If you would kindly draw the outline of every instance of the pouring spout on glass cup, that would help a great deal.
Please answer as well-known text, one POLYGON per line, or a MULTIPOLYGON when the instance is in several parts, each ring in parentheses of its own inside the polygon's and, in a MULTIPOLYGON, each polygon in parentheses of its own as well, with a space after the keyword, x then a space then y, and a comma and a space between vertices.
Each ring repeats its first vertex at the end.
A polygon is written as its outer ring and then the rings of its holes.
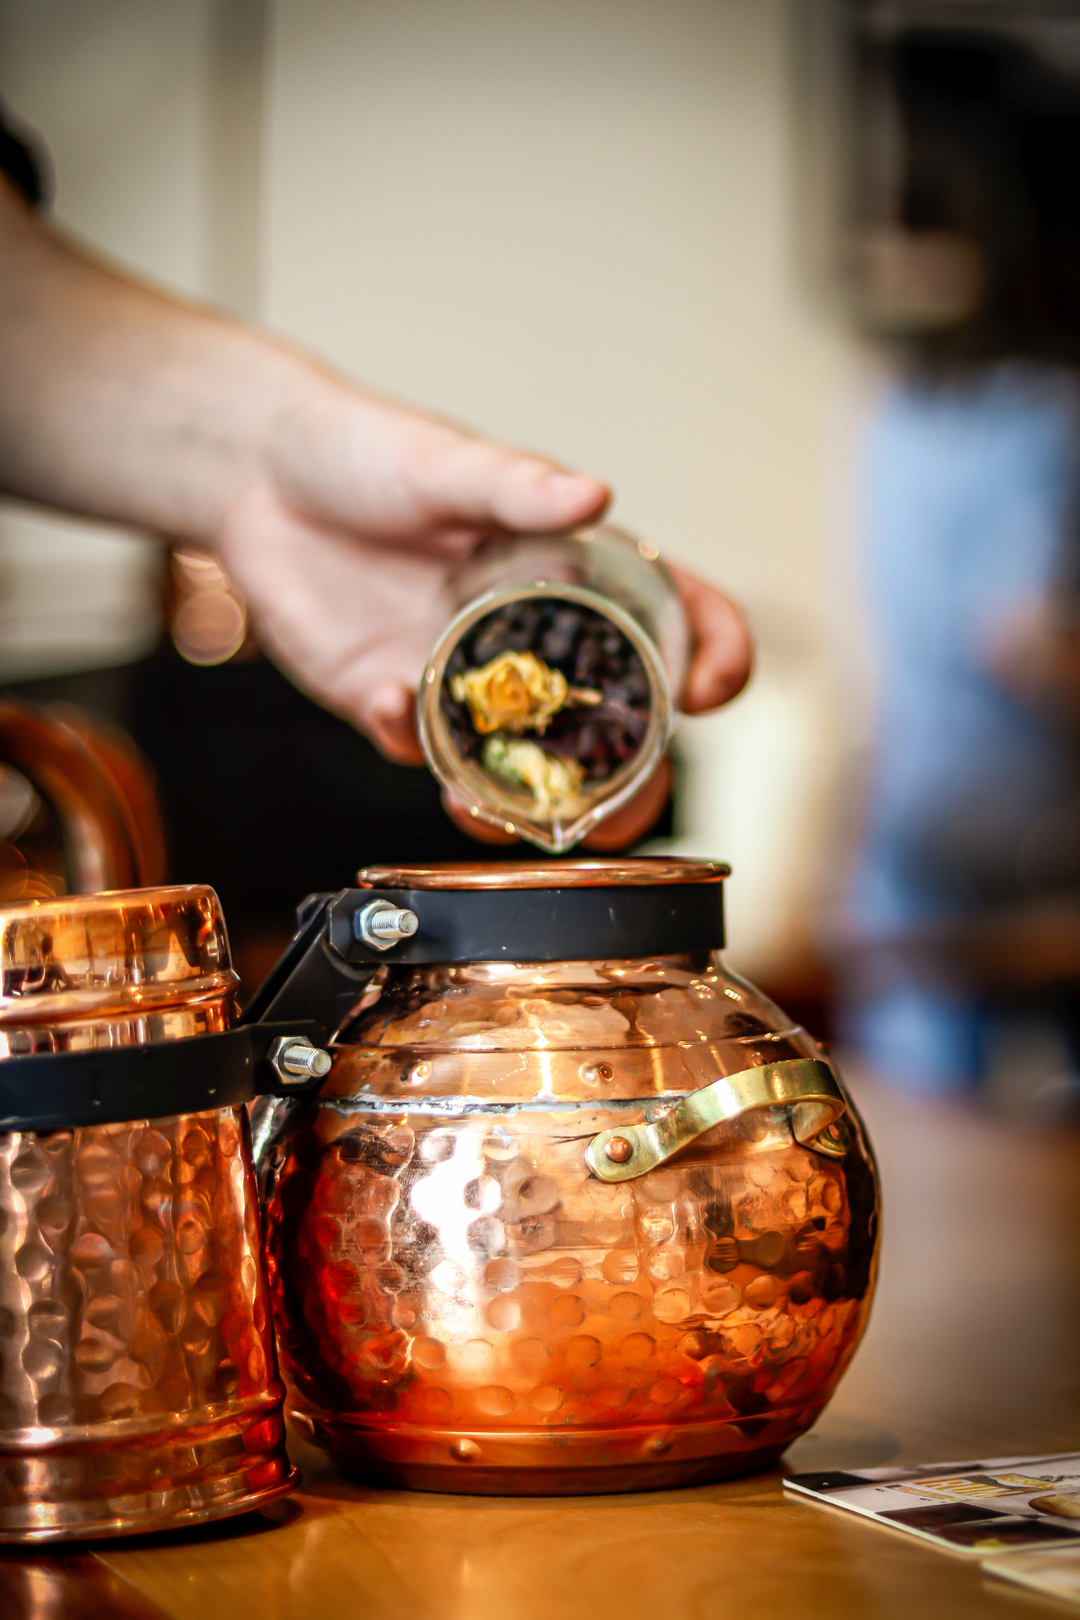
POLYGON ((564 534, 504 538, 484 542, 449 580, 451 618, 428 658, 418 697, 419 730, 426 761, 443 786, 477 818, 555 854, 571 848, 599 822, 630 800, 655 770, 671 737, 676 703, 689 667, 690 635, 676 585, 654 550, 614 527, 605 525, 564 534))

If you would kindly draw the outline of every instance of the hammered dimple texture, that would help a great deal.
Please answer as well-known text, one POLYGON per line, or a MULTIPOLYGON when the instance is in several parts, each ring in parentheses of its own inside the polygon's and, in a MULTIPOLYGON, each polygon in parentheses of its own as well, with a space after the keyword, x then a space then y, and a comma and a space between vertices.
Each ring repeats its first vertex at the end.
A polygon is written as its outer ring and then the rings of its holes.
POLYGON ((762 1062, 820 1055, 808 1036, 718 959, 387 968, 367 995, 316 1101, 302 1102, 268 1143, 268 1256, 281 1355, 301 1422, 344 1461, 396 1483, 465 1490, 597 1490, 704 1479, 771 1459, 812 1422, 840 1379, 866 1324, 876 1267, 878 1181, 855 1110, 842 1158, 816 1152, 795 1140, 786 1107, 760 1109, 701 1136, 669 1163, 627 1183, 605 1184, 589 1174, 584 1149, 596 1134, 651 1118, 697 1087, 762 1062))
POLYGON ((727 1144, 628 1184, 609 1186, 594 1180, 581 1162, 579 1121, 560 1113, 540 1129, 519 1119, 394 1123, 323 1109, 283 1166, 274 1199, 271 1261, 285 1363, 300 1392, 315 1409, 362 1413, 387 1424, 558 1429, 715 1418, 743 1419, 779 1409, 820 1405, 839 1377, 864 1325, 873 1246, 865 1194, 854 1211, 846 1168, 795 1144, 783 1118, 762 1122, 759 1143, 727 1133, 727 1144))
POLYGON ((499 1104, 542 1098, 574 1101, 677 1096, 749 1066, 820 1055, 814 1042, 753 986, 726 971, 715 959, 668 958, 637 962, 564 962, 517 966, 501 963, 386 968, 362 1002, 363 1014, 337 1051, 337 1060, 319 1095, 350 1100, 363 1093, 410 1103, 419 1096, 468 1097, 499 1104))
POLYGON ((242 1110, 227 1109, 162 1120, 0 1136, 0 1533, 97 1525, 127 1514, 166 1522, 188 1509, 283 1482, 288 1476, 260 1241, 257 1200, 242 1110))

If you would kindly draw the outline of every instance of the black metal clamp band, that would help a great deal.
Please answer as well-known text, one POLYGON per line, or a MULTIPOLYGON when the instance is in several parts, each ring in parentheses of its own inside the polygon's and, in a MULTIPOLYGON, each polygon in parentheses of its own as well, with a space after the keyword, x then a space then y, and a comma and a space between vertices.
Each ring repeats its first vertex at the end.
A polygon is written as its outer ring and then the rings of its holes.
POLYGON ((365 949, 363 958, 417 964, 440 962, 534 962, 636 958, 720 949, 724 943, 723 888, 719 882, 706 883, 573 886, 563 888, 379 889, 344 891, 331 902, 333 942, 352 961, 362 960, 345 942, 342 913, 358 912, 378 899, 416 914, 417 931, 384 954, 365 949))
POLYGON ((525 889, 357 889, 310 896, 299 909, 300 929, 245 1011, 242 1023, 305 1017, 319 1021, 324 1042, 331 1039, 349 1018, 375 972, 384 963, 412 965, 504 961, 534 962, 642 957, 711 951, 724 945, 723 892, 719 883, 525 889), (414 915, 415 930, 391 945, 366 943, 363 919, 378 904, 414 915))
POLYGON ((0 1131, 47 1131, 71 1126, 156 1118, 246 1103, 259 1095, 300 1096, 318 1081, 286 1074, 274 1055, 286 1036, 324 1049, 352 1016, 377 970, 385 962, 410 965, 501 961, 534 962, 628 958, 712 951, 724 943, 722 890, 719 882, 526 889, 349 889, 310 897, 299 910, 299 930, 232 1030, 178 1041, 9 1058, 0 1063, 0 1131), (392 941, 373 943, 364 921, 378 905, 409 917, 411 931, 392 941))
POLYGON ((260 1094, 299 1095, 319 1081, 302 1076, 295 1082, 284 1080, 268 1059, 272 1046, 284 1036, 314 1041, 321 1033, 321 1024, 295 1019, 287 1023, 246 1024, 222 1033, 156 1043, 12 1057, 0 1062, 0 1132, 20 1131, 46 1132, 69 1127, 158 1118, 244 1104, 260 1094))
POLYGON ((355 889, 310 896, 298 910, 299 930, 246 1009, 241 1023, 308 1017, 320 1025, 322 1043, 332 1040, 354 1011, 372 977, 383 963, 414 965, 502 961, 534 962, 642 957, 712 951, 724 944, 723 898, 720 883, 526 889, 355 889), (363 918, 379 905, 414 916, 414 930, 390 945, 367 943, 363 918))
POLYGON ((290 1017, 293 1011, 325 1021, 330 1030, 340 1027, 339 1010, 354 1003, 376 968, 385 962, 410 965, 504 961, 533 962, 630 958, 711 951, 724 945, 723 893, 719 882, 676 884, 470 889, 352 889, 310 896, 299 909, 300 929, 244 1013, 245 1021, 269 1016, 290 1017), (415 914, 416 930, 390 946, 365 944, 360 919, 377 904, 415 914))

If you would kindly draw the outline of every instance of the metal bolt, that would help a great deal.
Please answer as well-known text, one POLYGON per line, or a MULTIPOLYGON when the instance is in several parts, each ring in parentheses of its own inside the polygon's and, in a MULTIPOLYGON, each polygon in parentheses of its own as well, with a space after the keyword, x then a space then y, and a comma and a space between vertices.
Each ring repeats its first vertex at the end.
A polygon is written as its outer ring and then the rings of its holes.
POLYGON ((282 1065, 290 1074, 320 1077, 329 1072, 332 1061, 329 1053, 322 1049, 317 1048, 305 1041, 297 1041, 286 1047, 281 1056, 282 1065))
POLYGON ((411 936, 417 931, 418 921, 416 914, 406 908, 392 911, 376 913, 370 920, 368 925, 371 931, 377 938, 395 940, 411 936))
POLYGON ((633 1149, 631 1142, 624 1137, 616 1135, 610 1138, 604 1149, 607 1158, 615 1164, 624 1164, 632 1157, 633 1149))
POLYGON ((374 900, 356 914, 354 921, 354 933, 356 938, 371 948, 385 951, 402 940, 416 934, 418 927, 418 918, 412 910, 396 908, 387 900, 374 900))
POLYGON ((313 1045, 307 1038, 286 1036, 276 1039, 267 1055, 268 1061, 286 1085, 312 1077, 323 1077, 329 1070, 333 1061, 330 1053, 313 1045))

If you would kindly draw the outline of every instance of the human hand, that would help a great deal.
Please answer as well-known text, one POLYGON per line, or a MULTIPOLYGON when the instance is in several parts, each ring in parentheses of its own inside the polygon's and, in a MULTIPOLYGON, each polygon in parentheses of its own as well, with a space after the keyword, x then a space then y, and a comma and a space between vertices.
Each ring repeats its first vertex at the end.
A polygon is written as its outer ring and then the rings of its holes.
MULTIPOLYGON (((246 597, 261 644, 290 677, 320 702, 365 731, 391 760, 420 763, 413 699, 428 649, 445 622, 446 575, 483 535, 561 530, 598 519, 610 498, 604 485, 365 394, 274 339, 125 277, 42 223, 8 184, 0 181, 0 487, 24 499, 146 529, 215 550, 246 597)), ((679 572, 696 647, 682 706, 696 712, 735 694, 749 672, 749 641, 736 611, 718 592, 679 572)))
POLYGON ((226 569, 246 597, 262 646, 298 685, 370 736, 385 755, 399 764, 423 762, 415 722, 415 695, 430 646, 446 621, 445 588, 447 576, 483 535, 556 530, 593 520, 606 508, 610 493, 599 481, 571 474, 548 461, 500 447, 437 421, 352 391, 343 405, 302 424, 276 457, 271 476, 254 479, 226 509, 216 543, 226 569))
MULTIPOLYGON (((428 652, 446 618, 445 586, 449 573, 481 537, 496 533, 553 531, 592 521, 605 510, 610 492, 598 481, 574 475, 543 459, 505 449, 437 421, 327 382, 326 395, 290 421, 265 474, 252 480, 227 507, 216 541, 223 563, 247 599, 262 645, 298 685, 369 735, 387 757, 405 765, 423 762, 415 723, 415 694, 428 652)), ((694 651, 681 706, 691 713, 714 707, 740 690, 750 671, 750 643, 739 613, 725 597, 684 571, 673 569, 691 625, 694 651)), ((625 825, 629 842, 657 817, 666 799, 669 777, 660 775, 594 836, 605 843, 625 825)), ((468 831, 478 833, 476 820, 468 817, 468 831)))

